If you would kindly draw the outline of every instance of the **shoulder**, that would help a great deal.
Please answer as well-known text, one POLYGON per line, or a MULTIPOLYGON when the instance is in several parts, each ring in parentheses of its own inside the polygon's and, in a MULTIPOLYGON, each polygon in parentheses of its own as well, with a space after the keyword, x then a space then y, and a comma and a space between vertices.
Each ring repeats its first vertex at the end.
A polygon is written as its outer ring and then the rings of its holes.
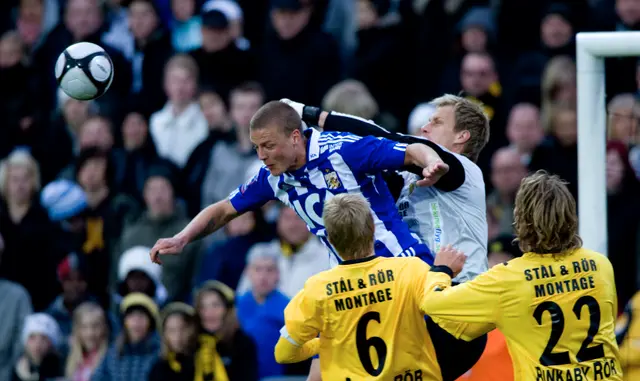
POLYGON ((13 299, 18 303, 31 303, 29 294, 23 286, 17 283, 4 279, 0 279, 0 288, 1 292, 5 297, 9 295, 13 295, 13 299))

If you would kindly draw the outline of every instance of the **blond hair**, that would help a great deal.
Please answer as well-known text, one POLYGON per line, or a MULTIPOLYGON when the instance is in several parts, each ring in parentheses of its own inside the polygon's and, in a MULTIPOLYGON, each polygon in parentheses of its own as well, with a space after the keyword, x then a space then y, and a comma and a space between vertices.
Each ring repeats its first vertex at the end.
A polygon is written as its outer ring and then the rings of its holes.
POLYGON ((198 82, 199 78, 199 70, 198 65, 194 58, 189 55, 185 54, 176 54, 166 63, 164 72, 166 76, 169 71, 175 69, 181 69, 187 71, 194 81, 198 82))
POLYGON ((483 110, 481 105, 471 100, 450 94, 446 94, 431 101, 431 103, 437 108, 445 107, 449 106, 453 108, 455 121, 454 132, 468 131, 470 136, 464 147, 462 154, 466 156, 473 161, 477 161, 479 155, 482 150, 489 140, 490 134, 490 130, 489 119, 483 110))
POLYGON ((576 67, 572 58, 568 56, 556 56, 549 61, 543 71, 541 83, 541 112, 543 120, 550 120, 550 115, 553 104, 556 103, 556 96, 561 86, 568 84, 576 86, 576 67))
POLYGON ((19 167, 26 168, 32 179, 33 191, 34 194, 40 191, 41 187, 41 183, 39 165, 33 156, 28 152, 24 150, 15 150, 4 160, 0 164, 0 195, 4 199, 6 199, 7 193, 7 186, 9 171, 12 167, 19 167))
POLYGON ((539 171, 523 179, 515 199, 514 220, 514 225, 519 246, 523 252, 531 252, 541 254, 562 254, 570 252, 582 246, 582 240, 578 234, 578 220, 575 200, 567 187, 567 183, 555 175, 550 175, 544 171, 539 171))
POLYGON ((323 99, 322 104, 322 109, 353 115, 367 119, 372 119, 378 114, 379 108, 377 103, 369 91, 364 83, 353 79, 349 79, 338 83, 331 88, 326 94, 323 99))
POLYGON ((325 202, 323 213, 323 218, 325 225, 328 240, 343 258, 348 259, 355 259, 365 257, 369 255, 373 252, 375 226, 369 203, 364 197, 358 194, 339 194, 325 202))
POLYGON ((542 116, 542 123, 543 129, 546 134, 553 134, 558 117, 563 114, 569 112, 576 114, 576 110, 575 106, 570 103, 561 102, 552 104, 547 108, 545 113, 542 116))
POLYGON ((65 367, 65 377, 72 380, 75 373, 83 361, 84 349, 79 337, 79 328, 81 321, 86 315, 95 314, 101 321, 105 334, 104 339, 99 348, 95 364, 97 366, 106 353, 108 346, 108 327, 105 312, 99 305, 93 302, 85 302, 76 307, 73 313, 73 318, 70 350, 65 367))

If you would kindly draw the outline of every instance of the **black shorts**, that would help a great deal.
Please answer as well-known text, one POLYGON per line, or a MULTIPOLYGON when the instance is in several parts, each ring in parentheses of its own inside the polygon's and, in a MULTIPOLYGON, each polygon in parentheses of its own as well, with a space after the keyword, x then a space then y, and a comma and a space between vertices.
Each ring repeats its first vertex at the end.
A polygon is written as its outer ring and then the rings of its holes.
POLYGON ((443 381, 455 381, 473 367, 482 354, 485 348, 487 340, 487 334, 483 335, 469 342, 461 339, 457 339, 439 326, 430 318, 426 316, 426 326, 434 346, 438 363, 441 369, 443 381))

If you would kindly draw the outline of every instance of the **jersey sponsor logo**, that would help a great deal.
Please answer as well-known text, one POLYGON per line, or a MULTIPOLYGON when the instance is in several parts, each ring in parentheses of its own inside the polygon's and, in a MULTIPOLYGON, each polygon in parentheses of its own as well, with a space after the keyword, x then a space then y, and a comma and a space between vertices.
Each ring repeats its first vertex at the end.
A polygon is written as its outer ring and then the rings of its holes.
POLYGON ((258 174, 255 175, 243 184, 241 185, 240 189, 240 193, 243 194, 245 193, 248 187, 255 183, 258 179, 258 174))
POLYGON ((430 210, 432 218, 433 226, 433 244, 434 242, 433 249, 434 253, 439 251, 442 245, 443 231, 442 217, 440 211, 439 204, 436 202, 430 202, 430 210))
POLYGON ((325 171, 324 178, 328 189, 333 189, 331 190, 339 189, 342 185, 339 178, 337 173, 328 169, 325 169, 325 171))
MULTIPOLYGON (((334 196, 331 192, 327 191, 321 192, 308 193, 307 197, 303 201, 299 198, 292 201, 291 205, 297 213, 305 222, 310 229, 316 229, 325 227, 321 214, 322 214, 322 207, 327 199, 328 200, 334 196), (320 208, 316 208, 319 204, 320 208)), ((299 189, 298 193, 303 193, 299 189)))
POLYGON ((341 149, 343 143, 341 142, 337 143, 329 144, 323 146, 320 150, 320 153, 323 154, 327 151, 332 152, 334 152, 341 149))

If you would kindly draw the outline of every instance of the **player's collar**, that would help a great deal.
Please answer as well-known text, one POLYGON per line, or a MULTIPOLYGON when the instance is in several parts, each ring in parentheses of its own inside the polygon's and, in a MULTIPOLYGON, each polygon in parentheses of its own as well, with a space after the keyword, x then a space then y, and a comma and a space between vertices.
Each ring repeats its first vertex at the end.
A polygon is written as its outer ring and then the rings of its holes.
POLYGON ((309 128, 303 132, 303 133, 307 139, 307 162, 310 162, 320 157, 320 149, 319 144, 320 132, 313 128, 309 128))
POLYGON ((342 261, 340 264, 341 265, 349 265, 362 263, 374 260, 375 259, 379 257, 375 255, 372 255, 367 257, 349 260, 342 261))

